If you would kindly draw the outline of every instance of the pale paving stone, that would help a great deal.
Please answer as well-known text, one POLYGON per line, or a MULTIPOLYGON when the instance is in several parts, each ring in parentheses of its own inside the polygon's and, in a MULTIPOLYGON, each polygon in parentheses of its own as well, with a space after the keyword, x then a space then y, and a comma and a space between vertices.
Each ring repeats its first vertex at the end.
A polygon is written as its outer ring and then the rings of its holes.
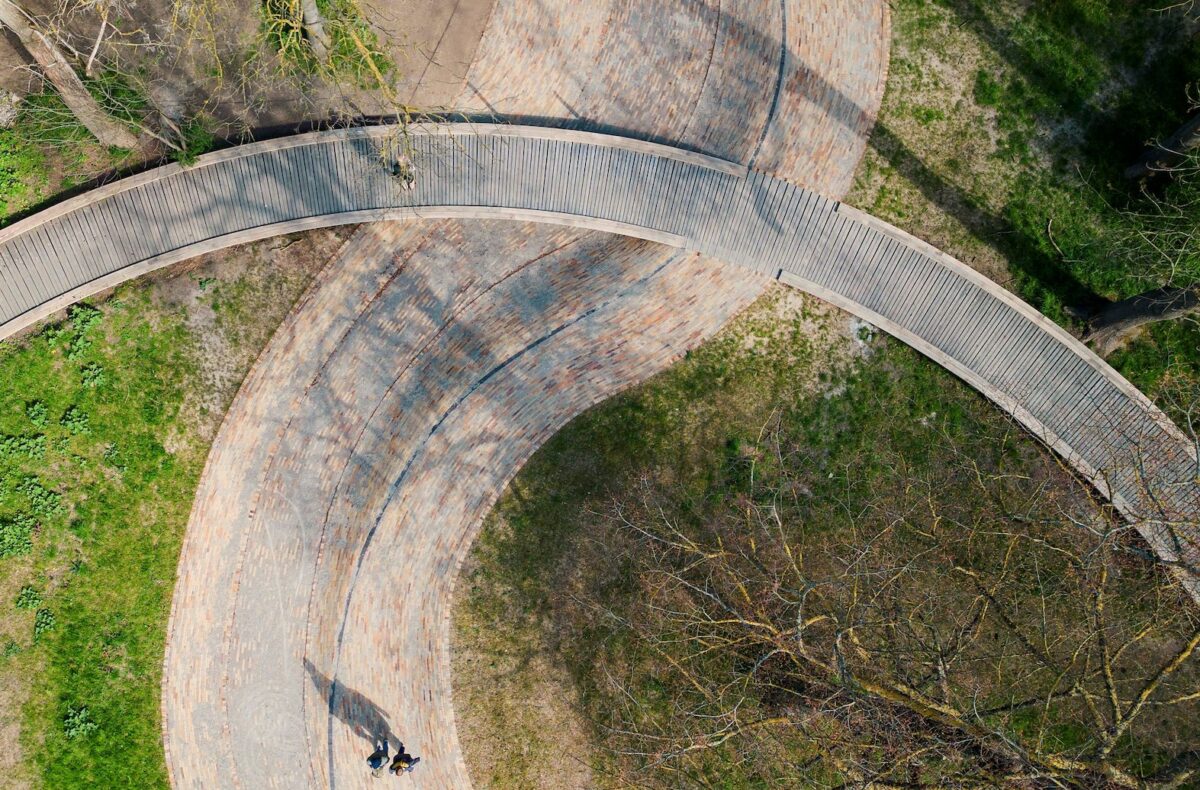
MULTIPOLYGON (((189 528, 172 618, 163 718, 173 779, 178 787, 282 787, 356 783, 368 747, 328 713, 303 662, 352 689, 378 692, 395 730, 426 760, 411 778, 430 788, 465 786, 468 781, 454 740, 444 621, 453 574, 482 515, 529 453, 574 413, 649 374, 717 328, 764 286, 758 279, 639 241, 585 232, 492 225, 485 232, 451 223, 402 227, 390 225, 360 233, 272 343, 248 379, 214 447, 189 528), (532 332, 602 303, 624 281, 626 289, 600 313, 557 334, 472 393, 417 450, 433 413, 464 396, 487 363, 509 358, 532 332), (411 551, 390 557, 372 546, 358 575, 368 591, 349 597, 365 521, 379 517, 379 540, 419 533, 411 551), (446 525, 430 534, 395 523, 396 502, 411 500, 446 525), (563 247, 585 247, 593 268, 547 269, 563 247), (633 288, 628 275, 645 275, 668 261, 678 280, 656 276, 633 288), (412 459, 404 484, 391 492, 398 457, 412 459), (397 576, 405 581, 397 598, 375 588, 397 576), (392 250, 402 251, 421 272, 390 264, 392 250), (431 457, 429 446, 448 441, 452 458, 431 457), (498 403, 480 401, 481 391, 502 393, 498 403), (368 571, 395 562, 399 574, 368 571), (378 627, 397 615, 395 627, 380 634, 378 627), (390 655, 402 664, 379 670, 390 655)), ((835 197, 846 190, 882 97, 887 47, 886 4, 759 0, 722 4, 676 0, 668 4, 498 0, 458 105, 664 140, 753 165, 835 197)))
POLYGON ((287 787, 356 786, 370 781, 362 763, 371 746, 350 723, 329 715, 329 678, 362 695, 424 762, 410 778, 419 787, 462 787, 468 782, 454 737, 447 657, 447 604, 455 572, 483 515, 527 456, 572 415, 661 368, 716 329, 762 290, 762 281, 692 255, 666 251, 613 258, 600 236, 537 226, 440 222, 432 233, 413 226, 371 226, 358 233, 312 297, 313 304, 340 305, 355 323, 329 343, 330 323, 307 321, 309 305, 296 313, 264 355, 222 429, 189 530, 171 639, 170 692, 168 731, 173 742, 188 739, 188 748, 172 749, 176 786, 287 787), (446 265, 456 252, 515 231, 524 237, 524 257, 473 266, 446 265), (306 372, 273 377, 278 388, 256 386, 265 369, 307 344, 318 354, 293 357, 306 372), (234 565, 218 587, 196 571, 234 565), (374 259, 379 274, 367 276, 364 261, 374 259), (385 282, 364 302, 366 284, 385 282), (184 604, 202 617, 178 616, 184 604), (384 242, 404 252, 384 253, 384 242))

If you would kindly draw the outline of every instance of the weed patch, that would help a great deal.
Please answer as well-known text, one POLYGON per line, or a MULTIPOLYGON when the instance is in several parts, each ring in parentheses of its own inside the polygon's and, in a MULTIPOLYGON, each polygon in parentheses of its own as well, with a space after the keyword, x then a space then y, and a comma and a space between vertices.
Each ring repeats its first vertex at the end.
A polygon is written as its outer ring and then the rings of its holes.
POLYGON ((15 605, 20 609, 34 609, 41 605, 43 599, 40 593, 34 588, 30 586, 23 586, 19 592, 15 600, 15 605))
POLYGON ((90 710, 85 706, 70 706, 63 720, 63 733, 68 740, 74 740, 88 735, 97 729, 97 723, 91 719, 90 710))

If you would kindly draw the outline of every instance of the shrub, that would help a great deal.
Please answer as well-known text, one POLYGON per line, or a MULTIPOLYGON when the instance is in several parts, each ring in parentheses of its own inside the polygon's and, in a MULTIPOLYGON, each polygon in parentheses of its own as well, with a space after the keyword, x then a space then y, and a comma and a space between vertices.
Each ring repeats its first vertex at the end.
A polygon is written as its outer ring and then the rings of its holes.
POLYGON ((65 412, 60 422, 72 435, 88 435, 91 431, 88 415, 76 406, 72 405, 65 412))
POLYGON ((103 367, 97 363, 91 363, 83 368, 82 374, 82 383, 85 387, 94 389, 105 383, 106 379, 103 367))
POLYGON ((44 434, 36 434, 34 435, 8 435, 0 436, 0 458, 11 458, 21 455, 36 460, 44 459, 46 450, 46 438, 44 434))
POLYGON ((35 520, 27 514, 18 514, 17 516, 7 519, 0 519, 0 558, 5 558, 27 554, 31 551, 33 530, 36 524, 35 520))
POLYGON ((33 609, 38 607, 42 602, 42 596, 36 589, 26 584, 19 592, 15 600, 15 605, 21 609, 33 609))
POLYGON ((56 619, 53 613, 47 608, 41 608, 36 611, 34 623, 34 643, 38 642, 42 636, 55 627, 56 623, 56 619))
POLYGON ((69 338, 66 355, 69 360, 76 360, 91 347, 90 330, 102 319, 102 314, 98 309, 87 304, 83 303, 73 306, 67 311, 72 330, 67 334, 69 338))
POLYGON ((26 414, 28 418, 35 427, 43 428, 47 426, 49 422, 48 408, 44 402, 39 400, 29 402, 26 406, 26 414))
POLYGON ((64 735, 71 740, 85 736, 97 729, 98 725, 91 719, 89 709, 85 706, 69 706, 63 721, 64 735))
POLYGON ((61 500, 61 495, 44 487, 36 477, 30 476, 23 479, 17 490, 29 500, 31 513, 35 516, 50 517, 62 514, 64 510, 61 500))
POLYGON ((69 320, 75 333, 82 335, 87 333, 103 318, 100 309, 86 303, 79 303, 69 308, 68 313, 69 320))

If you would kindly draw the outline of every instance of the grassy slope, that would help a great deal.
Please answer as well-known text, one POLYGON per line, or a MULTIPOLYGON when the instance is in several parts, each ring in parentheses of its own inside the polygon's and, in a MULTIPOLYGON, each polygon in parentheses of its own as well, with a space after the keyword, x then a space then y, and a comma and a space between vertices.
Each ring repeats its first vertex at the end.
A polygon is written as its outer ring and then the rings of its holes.
MULTIPOLYGON (((467 698, 484 709, 459 712, 485 741, 490 728, 504 733, 508 742, 533 743, 535 749, 509 761, 496 761, 468 738, 464 745, 476 781, 500 788, 533 786, 552 737, 535 715, 517 719, 497 713, 508 704, 472 690, 537 684, 538 660, 563 667, 573 682, 563 694, 576 702, 576 713, 589 727, 595 742, 569 744, 603 778, 607 769, 598 746, 607 742, 605 725, 622 722, 625 703, 611 680, 621 678, 644 726, 670 711, 671 689, 661 680, 669 674, 619 620, 595 614, 597 604, 629 611, 635 590, 608 555, 622 551, 620 535, 599 529, 614 502, 632 503, 635 480, 647 478, 692 492, 693 499, 682 509, 698 512, 734 493, 747 470, 745 450, 755 445, 766 422, 780 418, 794 435, 803 437, 812 463, 810 527, 836 526, 842 504, 852 509, 888 485, 891 473, 881 460, 899 454, 917 466, 942 464, 946 442, 980 447, 981 458, 1001 451, 981 445, 981 437, 1003 432, 1003 418, 970 389, 902 345, 877 338, 873 354, 847 368, 814 351, 812 338, 798 333, 747 355, 744 342, 764 307, 759 304, 749 320, 728 329, 671 370, 575 419, 529 461, 489 518, 472 552, 456 607, 456 651, 472 650, 495 656, 526 656, 525 662, 474 663, 469 677, 457 666, 455 699, 467 698)), ((783 745, 782 759, 741 760, 734 745, 712 751, 696 771, 723 787, 801 786, 817 778, 796 767, 806 755, 804 744, 783 745)), ((1038 453, 1033 440, 1017 433, 1005 453, 1038 453)), ((943 491, 948 502, 966 494, 967 483, 943 491)))
POLYGON ((188 274, 126 286, 101 306, 93 326, 79 333, 88 311, 21 342, 0 344, 0 435, 45 436, 45 455, 16 452, 0 458, 0 523, 34 520, 28 548, 0 560, 0 644, 10 645, 0 663, 0 680, 11 693, 0 707, 0 720, 20 717, 19 755, 11 720, 5 729, 6 783, 52 787, 165 787, 167 783, 161 743, 159 696, 165 629, 180 546, 197 481, 219 418, 249 365, 337 239, 325 233, 323 245, 293 244, 287 255, 292 267, 273 257, 273 241, 234 250, 188 274), (19 608, 15 598, 28 586, 43 600, 36 607, 19 608), (68 738, 67 715, 84 708, 82 733, 68 738), (37 610, 48 610, 54 625, 34 640, 37 610), (48 490, 51 504, 39 508, 28 494, 48 490), (44 406, 46 420, 30 420, 30 403, 35 417, 44 406))
MULTIPOLYGON (((1112 0, 1058 0, 1033 4, 1017 0, 898 0, 893 3, 893 52, 888 88, 877 129, 848 201, 920 235, 1002 282, 1061 323, 1073 323, 1063 306, 1087 309, 1148 288, 1137 268, 1115 263, 1101 240, 1120 224, 1114 208, 1134 197, 1120 174, 1152 137, 1165 136, 1187 116, 1187 85, 1197 77, 1194 66, 1200 45, 1180 13, 1158 14, 1146 4, 1112 0)), ((1154 396, 1167 370, 1195 378, 1200 376, 1200 330, 1193 324, 1159 324, 1111 362, 1154 396)))

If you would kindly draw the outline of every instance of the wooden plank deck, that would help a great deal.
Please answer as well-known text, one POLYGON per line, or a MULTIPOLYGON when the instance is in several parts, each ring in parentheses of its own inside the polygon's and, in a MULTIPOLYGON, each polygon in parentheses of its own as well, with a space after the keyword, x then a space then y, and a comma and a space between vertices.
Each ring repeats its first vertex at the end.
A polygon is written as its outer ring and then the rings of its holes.
MULTIPOLYGON (((1049 444, 1130 516, 1146 523, 1144 531, 1158 550, 1170 555, 1175 539, 1155 531, 1152 521, 1195 521, 1200 508, 1195 444, 1175 428, 1141 393, 1075 339, 1007 291, 939 251, 868 215, 771 176, 704 155, 638 140, 543 127, 446 124, 412 129, 418 178, 414 190, 404 189, 381 165, 376 150, 388 127, 320 132, 243 146, 208 155, 191 168, 170 165, 99 188, 0 230, 0 338, 7 337, 90 293, 206 251, 270 235, 326 225, 398 218, 468 217, 539 221, 618 233, 689 249, 771 275, 835 302, 917 348, 973 385, 1049 444), (1146 466, 1157 504, 1126 469, 1146 466)), ((1200 557, 1191 535, 1184 537, 1189 559, 1200 557)))

